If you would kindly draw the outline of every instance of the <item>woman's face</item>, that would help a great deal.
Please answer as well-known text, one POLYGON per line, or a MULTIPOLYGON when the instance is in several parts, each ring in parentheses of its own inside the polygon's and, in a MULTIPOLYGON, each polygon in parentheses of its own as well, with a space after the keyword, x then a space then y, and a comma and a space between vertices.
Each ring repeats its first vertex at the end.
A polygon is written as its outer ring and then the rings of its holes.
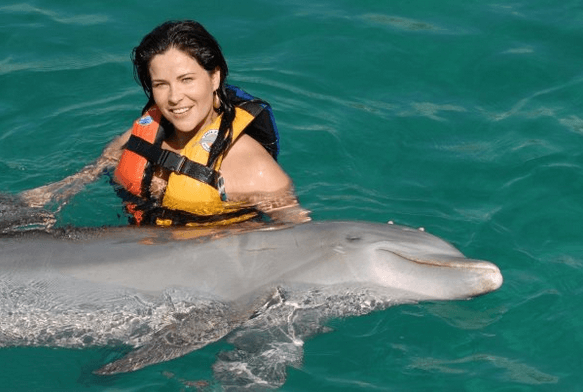
POLYGON ((216 113, 213 108, 214 92, 218 89, 220 81, 220 72, 218 68, 212 73, 207 72, 197 61, 184 52, 175 48, 170 48, 166 52, 154 56, 150 62, 149 70, 152 83, 152 91, 154 100, 165 118, 172 123, 177 131, 184 132, 196 132, 212 122, 216 117, 216 113))

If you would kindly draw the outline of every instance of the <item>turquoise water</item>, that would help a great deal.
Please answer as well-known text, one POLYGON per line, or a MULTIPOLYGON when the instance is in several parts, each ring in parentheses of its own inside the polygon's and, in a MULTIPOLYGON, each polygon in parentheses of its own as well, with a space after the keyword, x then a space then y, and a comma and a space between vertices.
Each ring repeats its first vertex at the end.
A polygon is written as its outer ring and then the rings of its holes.
MULTIPOLYGON (((471 257, 491 260, 500 266, 506 281, 499 291, 473 300, 401 306, 362 317, 330 321, 333 332, 306 341, 303 366, 290 369, 283 391, 426 391, 578 391, 583 380, 583 288, 583 202, 583 115, 579 107, 583 93, 582 7, 579 1, 521 0, 511 1, 297 1, 133 2, 123 0, 112 2, 35 1, 0 4, 0 191, 14 193, 60 179, 95 159, 109 140, 129 127, 144 103, 143 94, 133 79, 128 53, 153 26, 167 19, 192 18, 201 21, 220 41, 231 69, 230 82, 272 103, 282 136, 280 162, 293 179, 301 201, 316 220, 346 219, 396 223, 420 227, 447 240, 471 257)), ((102 391, 196 390, 196 380, 211 380, 215 355, 228 346, 221 341, 185 357, 128 375, 104 378, 90 374, 112 354, 108 349, 73 350, 38 348, 0 348, 0 391, 102 391)), ((120 204, 105 178, 82 191, 58 213, 60 225, 125 225, 120 204)))

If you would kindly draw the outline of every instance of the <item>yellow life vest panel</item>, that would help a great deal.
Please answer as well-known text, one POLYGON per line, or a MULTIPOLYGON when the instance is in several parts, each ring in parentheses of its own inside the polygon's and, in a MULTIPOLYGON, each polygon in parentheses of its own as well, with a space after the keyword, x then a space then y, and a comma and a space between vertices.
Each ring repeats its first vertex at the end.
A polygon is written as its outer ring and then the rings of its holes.
MULTIPOLYGON (((219 189, 211 185, 200 181, 184 174, 172 172, 169 177, 168 182, 162 203, 163 207, 173 210, 185 211, 200 216, 221 215, 233 213, 241 209, 241 204, 224 201, 221 192, 221 177, 217 180, 219 189)), ((210 149, 218 133, 221 117, 219 115, 212 123, 195 135, 182 150, 180 154, 195 162, 206 164, 208 161, 210 149)), ((251 114, 240 108, 235 108, 236 113, 232 125, 233 132, 232 137, 234 143, 254 118, 251 114)), ((246 214, 240 217, 227 219, 225 223, 231 223, 246 220, 252 217, 246 214)), ((214 169, 218 171, 222 163, 223 155, 217 159, 214 169)), ((172 224, 162 219, 158 219, 157 223, 163 225, 172 224)))

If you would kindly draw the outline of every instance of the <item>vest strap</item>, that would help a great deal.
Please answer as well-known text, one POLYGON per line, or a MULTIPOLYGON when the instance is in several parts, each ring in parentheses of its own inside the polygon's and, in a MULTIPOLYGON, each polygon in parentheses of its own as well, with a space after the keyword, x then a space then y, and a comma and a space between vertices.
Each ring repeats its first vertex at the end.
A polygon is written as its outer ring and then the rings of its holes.
POLYGON ((126 149, 132 151, 158 166, 176 173, 186 175, 192 178, 207 184, 215 188, 219 188, 217 184, 220 177, 218 172, 201 164, 191 160, 184 156, 168 150, 163 149, 142 139, 136 135, 131 135, 126 145, 126 149))

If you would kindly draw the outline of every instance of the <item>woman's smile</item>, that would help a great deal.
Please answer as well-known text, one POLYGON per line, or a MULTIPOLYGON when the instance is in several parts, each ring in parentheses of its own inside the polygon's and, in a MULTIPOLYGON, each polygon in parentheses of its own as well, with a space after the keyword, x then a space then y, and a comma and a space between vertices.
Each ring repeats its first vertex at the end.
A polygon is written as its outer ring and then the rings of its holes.
POLYGON ((176 115, 181 115, 186 113, 192 107, 184 107, 186 108, 171 109, 172 113, 176 115))

